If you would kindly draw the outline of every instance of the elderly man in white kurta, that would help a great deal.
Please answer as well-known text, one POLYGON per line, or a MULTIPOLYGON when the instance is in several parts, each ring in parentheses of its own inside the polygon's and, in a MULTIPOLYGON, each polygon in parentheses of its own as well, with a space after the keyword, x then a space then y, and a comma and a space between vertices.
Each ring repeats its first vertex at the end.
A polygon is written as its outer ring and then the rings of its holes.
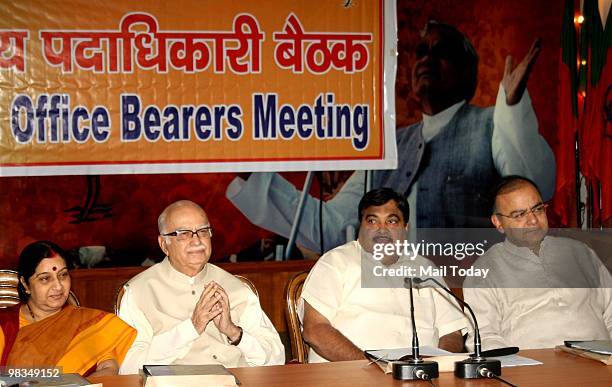
MULTIPOLYGON (((360 230, 359 239, 336 248, 321 257, 308 276, 301 295, 303 309, 304 339, 310 345, 309 362, 349 360, 364 358, 363 350, 410 347, 412 340, 409 291, 402 287, 403 276, 397 281, 389 280, 389 287, 368 288, 362 276, 378 263, 388 269, 396 269, 403 265, 414 267, 432 264, 427 259, 419 257, 413 261, 394 255, 385 256, 380 262, 374 262, 372 253, 374 244, 395 242, 405 237, 408 215, 408 205, 404 196, 387 188, 380 188, 369 192, 363 197, 359 205, 360 230)), ((461 330, 467 327, 467 321, 455 301, 450 299, 438 289, 426 288, 414 292, 416 325, 421 345, 428 345, 458 352, 464 348, 461 330)))
POLYGON ((143 364, 221 364, 227 367, 272 365, 284 363, 284 348, 274 327, 261 308, 258 298, 248 287, 232 275, 210 263, 212 230, 206 214, 201 207, 190 201, 178 201, 167 207, 159 217, 159 245, 167 256, 164 260, 136 276, 125 285, 125 292, 121 302, 119 316, 138 331, 137 337, 128 353, 120 370, 122 374, 137 373, 143 364))
MULTIPOLYGON (((546 207, 535 185, 522 177, 511 176, 503 180, 498 187, 495 202, 495 213, 491 218, 498 230, 507 236, 505 241, 495 245, 476 261, 475 267, 490 269, 486 279, 469 278, 464 284, 464 299, 472 307, 478 319, 483 349, 491 349, 509 346, 518 346, 522 349, 548 348, 563 344, 564 340, 612 340, 612 278, 593 250, 583 243, 573 239, 547 236, 548 224, 545 211, 546 207)), ((472 340, 468 339, 467 344, 472 344, 472 340)))

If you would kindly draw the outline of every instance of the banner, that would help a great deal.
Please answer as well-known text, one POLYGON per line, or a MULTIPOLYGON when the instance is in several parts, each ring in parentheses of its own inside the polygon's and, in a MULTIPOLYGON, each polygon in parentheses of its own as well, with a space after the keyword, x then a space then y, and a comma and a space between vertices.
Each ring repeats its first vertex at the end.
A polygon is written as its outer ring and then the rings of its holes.
POLYGON ((576 227, 580 221, 576 208, 577 204, 576 173, 576 137, 579 125, 578 98, 577 42, 576 26, 574 19, 580 13, 576 10, 577 4, 572 0, 565 0, 562 29, 561 28, 558 94, 557 141, 555 145, 555 155, 557 171, 555 193, 552 202, 552 210, 559 219, 559 224, 576 227))
POLYGON ((0 176, 33 175, 205 172, 238 171, 374 169, 396 168, 397 160, 395 140, 394 103, 396 25, 394 1, 318 1, 315 7, 312 1, 184 1, 176 3, 139 1, 107 2, 97 1, 39 1, 1 2, 0 41, 0 176))
POLYGON ((590 197, 591 207, 592 227, 609 227, 612 223, 612 68, 610 64, 612 60, 612 16, 608 13, 606 22, 602 21, 596 0, 586 0, 584 4, 585 19, 583 33, 584 37, 583 44, 587 53, 585 88, 585 104, 583 124, 580 131, 581 141, 581 168, 586 180, 587 187, 591 189, 590 197))

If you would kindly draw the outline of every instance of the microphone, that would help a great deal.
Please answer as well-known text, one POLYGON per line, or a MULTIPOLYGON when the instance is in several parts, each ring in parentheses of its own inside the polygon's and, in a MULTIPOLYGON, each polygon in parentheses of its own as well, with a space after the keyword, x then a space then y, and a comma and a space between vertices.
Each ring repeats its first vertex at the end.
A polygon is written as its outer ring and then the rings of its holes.
POLYGON ((394 379, 405 380, 422 380, 431 381, 432 378, 437 378, 439 375, 438 366, 437 362, 423 360, 419 353, 419 345, 414 314, 413 287, 411 278, 406 278, 404 282, 409 284, 410 296, 410 309, 412 328, 412 356, 406 361, 396 361, 392 363, 392 370, 394 379))
POLYGON ((481 339, 478 325, 476 317, 471 307, 466 303, 454 294, 444 285, 434 278, 429 277, 424 279, 416 278, 411 279, 417 286, 426 282, 431 281, 435 283, 442 289, 450 295, 468 310, 474 322, 475 330, 474 344, 475 352, 464 360, 455 362, 455 368, 454 373, 457 377, 470 379, 475 378, 489 378, 493 375, 497 376, 501 375, 501 362, 498 360, 488 360, 482 355, 481 346, 481 339))

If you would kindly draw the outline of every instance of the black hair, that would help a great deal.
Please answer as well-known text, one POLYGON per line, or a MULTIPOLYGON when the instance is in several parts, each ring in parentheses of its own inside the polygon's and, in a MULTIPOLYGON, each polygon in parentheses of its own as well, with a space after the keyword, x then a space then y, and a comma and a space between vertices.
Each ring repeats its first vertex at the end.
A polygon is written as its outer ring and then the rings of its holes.
POLYGON ((467 70, 463 85, 464 93, 463 97, 468 102, 472 99, 476 91, 478 80, 478 69, 479 57, 474 47, 468 38, 454 26, 449 24, 438 22, 434 20, 429 20, 423 29, 421 35, 424 36, 433 29, 436 28, 449 32, 455 43, 463 47, 463 57, 457 59, 459 65, 467 70))
POLYGON ((392 200, 396 202, 398 208, 402 213, 405 223, 407 224, 409 220, 409 206, 405 197, 392 189, 387 187, 383 187, 371 190, 364 195, 360 201, 358 208, 358 214, 359 222, 361 222, 363 217, 363 212, 368 208, 374 206, 381 206, 392 200))
POLYGON ((526 177, 518 175, 509 175, 502 178, 497 185, 495 185, 492 191, 490 196, 492 213, 495 214, 497 211, 496 204, 496 200, 498 196, 505 194, 512 191, 516 189, 521 185, 528 184, 535 188, 541 198, 541 192, 536 183, 530 179, 526 177))
MULTIPOLYGON (((68 264, 67 256, 64 250, 55 243, 48 241, 37 241, 26 246, 20 253, 17 271, 19 280, 22 278, 29 286, 29 279, 35 272, 37 267, 43 259, 58 256, 60 257, 68 264)), ((20 280, 18 283, 18 292, 20 300, 24 303, 27 302, 30 296, 26 292, 23 285, 20 280)))

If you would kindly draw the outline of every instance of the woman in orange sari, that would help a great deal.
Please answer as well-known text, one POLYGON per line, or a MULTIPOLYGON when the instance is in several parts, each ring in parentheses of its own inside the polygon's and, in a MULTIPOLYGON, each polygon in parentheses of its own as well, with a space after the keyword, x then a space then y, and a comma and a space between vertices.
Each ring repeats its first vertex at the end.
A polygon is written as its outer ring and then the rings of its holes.
POLYGON ((67 304, 71 283, 64 252, 58 245, 47 241, 39 241, 26 246, 20 254, 18 268, 19 281, 18 290, 21 303, 0 313, 0 349, 1 357, 0 365, 8 367, 61 367, 63 373, 76 373, 86 376, 117 375, 120 365, 136 336, 136 331, 113 314, 93 309, 78 307, 67 304))

